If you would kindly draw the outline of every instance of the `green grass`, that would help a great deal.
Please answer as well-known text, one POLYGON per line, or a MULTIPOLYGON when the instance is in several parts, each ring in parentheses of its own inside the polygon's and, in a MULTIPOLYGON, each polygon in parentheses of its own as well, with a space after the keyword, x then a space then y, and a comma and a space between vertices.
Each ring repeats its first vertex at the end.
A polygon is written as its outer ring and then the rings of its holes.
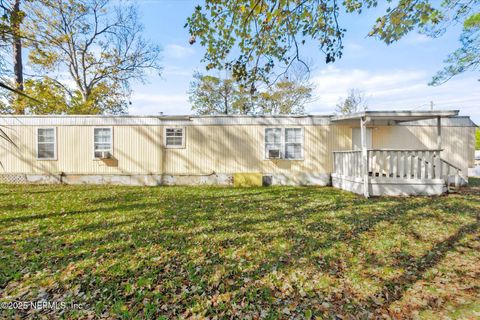
POLYGON ((46 300, 83 303, 83 309, 45 310, 27 314, 27 310, 0 310, 0 318, 19 316, 36 317, 42 315, 67 318, 103 317, 128 319, 209 317, 226 318, 332 318, 351 315, 360 318, 387 316, 393 318, 474 318, 480 315, 480 239, 479 226, 480 196, 476 192, 438 197, 388 198, 365 199, 333 188, 272 187, 268 188, 72 186, 4 186, 0 188, 0 300, 5 302, 46 300))

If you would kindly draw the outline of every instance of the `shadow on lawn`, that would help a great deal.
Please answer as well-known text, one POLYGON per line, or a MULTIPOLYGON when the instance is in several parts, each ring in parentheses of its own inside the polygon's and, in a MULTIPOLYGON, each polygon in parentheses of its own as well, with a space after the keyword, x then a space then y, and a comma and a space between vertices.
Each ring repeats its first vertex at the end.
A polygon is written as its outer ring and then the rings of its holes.
POLYGON ((463 226, 454 234, 442 241, 437 243, 428 251, 423 255, 417 258, 412 256, 408 257, 403 257, 399 262, 400 265, 406 268, 407 272, 403 275, 395 279, 385 283, 385 289, 378 295, 385 299, 387 306, 401 298, 403 294, 413 283, 422 278, 426 270, 434 266, 445 257, 448 252, 455 249, 455 247, 464 236, 478 232, 480 226, 479 222, 474 223, 463 226), (400 286, 401 289, 391 292, 390 288, 400 286))
MULTIPOLYGON (((125 283, 134 283, 139 277, 152 279, 146 296, 167 307, 156 312, 172 317, 180 315, 186 310, 200 305, 205 298, 220 293, 230 293, 238 304, 250 302, 252 310, 269 309, 274 316, 280 307, 292 299, 297 299, 317 312, 322 301, 330 301, 334 308, 325 311, 329 317, 341 314, 382 313, 394 302, 400 299, 412 284, 423 276, 424 272, 439 262, 457 243, 463 236, 478 231, 478 223, 463 225, 451 236, 435 243, 432 248, 419 257, 392 252, 399 267, 410 271, 393 279, 379 279, 382 289, 373 296, 361 296, 345 282, 349 268, 341 255, 325 255, 322 250, 334 248, 339 245, 354 248, 354 252, 365 254, 368 268, 382 264, 374 254, 364 252, 360 239, 382 223, 394 223, 421 241, 414 231, 409 231, 411 217, 406 217, 406 212, 421 212, 415 216, 419 219, 438 218, 424 209, 434 209, 444 204, 446 198, 412 198, 410 202, 402 198, 379 198, 367 200, 332 188, 274 188, 237 190, 216 188, 179 192, 174 188, 126 188, 114 195, 100 189, 89 201, 88 205, 104 204, 102 208, 75 210, 58 213, 9 217, 1 220, 5 227, 20 227, 22 223, 39 226, 41 231, 38 236, 22 236, 14 242, 0 240, 8 248, 5 259, 0 261, 4 266, 22 254, 22 263, 7 265, 6 274, 0 274, 0 288, 4 289, 12 280, 20 281, 25 269, 32 274, 41 270, 48 270, 54 275, 71 265, 81 263, 95 255, 97 261, 109 260, 121 266, 112 274, 98 270, 73 279, 67 286, 79 285, 82 291, 101 292, 102 288, 108 288, 108 300, 96 295, 91 296, 92 301, 102 301, 104 310, 115 301, 122 301, 130 306, 133 314, 141 313, 143 304, 132 297, 123 297, 125 283), (302 296, 296 291, 286 298, 280 296, 280 290, 257 282, 270 275, 273 269, 278 273, 287 273, 293 270, 302 270, 307 266, 313 267, 318 273, 328 274, 340 283, 340 292, 327 291, 314 298, 302 296), (158 254, 167 253, 168 259, 154 262, 150 257, 137 256, 153 247, 158 254), (205 294, 204 298, 192 293, 177 301, 177 295, 181 295, 186 287, 201 287, 205 294), (220 268, 225 269, 217 285, 210 285, 207 281, 220 268), (73 222, 74 228, 48 229, 50 224, 73 222), (385 303, 375 303, 380 296, 385 303), (273 304, 272 299, 277 296, 279 300, 273 304), (132 265, 128 263, 138 260, 138 264, 132 265), (247 283, 243 284, 243 279, 252 279, 247 283)), ((454 203, 455 209, 468 213, 475 209, 465 203, 454 203)), ((223 315, 211 305, 206 310, 206 316, 223 315)), ((447 225, 452 221, 444 219, 440 223, 447 225)))

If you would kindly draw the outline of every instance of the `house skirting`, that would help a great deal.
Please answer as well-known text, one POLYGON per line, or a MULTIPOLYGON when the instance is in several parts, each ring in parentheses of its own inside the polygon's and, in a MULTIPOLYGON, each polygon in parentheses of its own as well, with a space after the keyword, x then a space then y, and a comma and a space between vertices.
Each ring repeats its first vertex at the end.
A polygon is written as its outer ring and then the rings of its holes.
MULTIPOLYGON (((40 174, 34 173, 30 174, 16 173, 0 175, 0 183, 27 184, 69 184, 76 185, 80 184, 105 185, 155 186, 164 185, 212 185, 233 186, 233 173, 214 173, 206 175, 192 175, 184 174, 180 175, 172 174, 72 174, 40 174)), ((268 185, 301 185, 324 186, 330 185, 330 174, 297 172, 298 173, 280 174, 271 174, 267 173, 263 174, 265 181, 269 181, 268 185)))
MULTIPOLYGON (((444 179, 398 179, 374 177, 370 177, 368 185, 370 196, 399 196, 422 195, 432 196, 435 195, 441 195, 447 191, 444 179)), ((342 176, 336 174, 332 174, 332 186, 338 188, 359 194, 363 194, 363 179, 359 177, 342 176)))

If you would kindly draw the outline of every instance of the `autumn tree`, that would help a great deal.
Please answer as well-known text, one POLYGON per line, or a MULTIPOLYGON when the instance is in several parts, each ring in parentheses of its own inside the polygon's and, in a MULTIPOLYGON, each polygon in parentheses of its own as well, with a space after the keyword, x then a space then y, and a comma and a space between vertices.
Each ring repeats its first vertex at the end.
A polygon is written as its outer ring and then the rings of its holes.
MULTIPOLYGON (((384 3, 376 0, 350 0, 346 1, 326 0, 282 0, 278 1, 256 0, 206 0, 204 6, 197 6, 192 14, 187 20, 186 26, 191 36, 190 44, 198 41, 205 49, 204 60, 208 69, 229 69, 236 79, 270 80, 269 76, 273 71, 284 72, 295 62, 303 62, 301 47, 310 41, 315 42, 324 54, 326 63, 331 63, 342 57, 343 40, 346 29, 341 26, 340 13, 360 13, 384 3)), ((461 0, 432 1, 426 0, 399 0, 394 2, 389 0, 385 13, 378 18, 368 35, 378 38, 388 44, 399 40, 411 31, 416 30, 432 36, 439 36, 456 22, 465 22, 464 39, 461 51, 454 53, 447 62, 453 65, 433 79, 435 83, 465 70, 478 68, 478 53, 477 36, 479 1, 461 0), (465 62, 466 55, 473 62, 465 62), (474 35, 466 34, 473 31, 474 35)))
POLYGON ((349 114, 367 110, 367 104, 366 99, 364 93, 356 89, 350 89, 346 98, 340 98, 338 103, 337 103, 335 111, 341 114, 349 114))
POLYGON ((145 81, 146 72, 151 71, 160 72, 159 58, 160 52, 159 48, 145 40, 142 35, 142 26, 139 21, 136 5, 110 0, 41 0, 30 3, 26 10, 28 17, 27 24, 34 38, 30 43, 29 61, 39 76, 29 83, 29 89, 37 98, 48 105, 32 105, 32 112, 83 114, 122 113, 127 109, 131 81, 145 81))
MULTIPOLYGON (((294 64, 288 71, 287 73, 274 81, 273 84, 267 85, 267 88, 260 93, 258 101, 261 110, 263 114, 301 114, 305 113, 305 105, 308 103, 313 101, 313 97, 312 93, 315 86, 309 81, 308 69, 302 64, 294 64)), ((305 64, 309 66, 313 63, 309 62, 305 64)))
MULTIPOLYGON (((22 29, 22 24, 25 14, 21 7, 22 1, 20 0, 0 0, 0 9, 2 12, 0 19, 0 48, 8 52, 12 56, 13 74, 13 89, 21 92, 24 88, 23 72, 22 45, 23 32, 22 29)), ((14 95, 16 106, 13 111, 18 114, 23 114, 25 105, 23 101, 22 96, 14 95)), ((7 67, 4 62, 0 62, 0 70, 2 74, 6 72, 7 67)))
POLYGON ((198 72, 194 74, 194 79, 190 84, 190 88, 188 92, 190 101, 192 105, 192 111, 194 111, 198 114, 231 114, 235 113, 233 109, 234 99, 234 95, 236 90, 236 85, 234 80, 230 78, 226 79, 222 79, 218 77, 207 75, 203 75, 198 72))
POLYGON ((192 110, 199 114, 300 114, 304 113, 304 105, 311 100, 313 87, 308 81, 300 81, 296 79, 285 77, 271 85, 261 82, 247 84, 239 82, 232 77, 223 78, 195 73, 194 79, 191 83, 189 92, 189 99, 192 104, 192 110))
POLYGON ((232 114, 253 114, 257 113, 255 102, 257 98, 257 93, 254 86, 246 87, 245 84, 237 81, 232 77, 218 77, 210 75, 203 75, 200 73, 194 73, 194 79, 190 84, 190 88, 188 92, 190 101, 192 105, 192 110, 199 114, 206 115, 223 114, 227 115, 232 114))

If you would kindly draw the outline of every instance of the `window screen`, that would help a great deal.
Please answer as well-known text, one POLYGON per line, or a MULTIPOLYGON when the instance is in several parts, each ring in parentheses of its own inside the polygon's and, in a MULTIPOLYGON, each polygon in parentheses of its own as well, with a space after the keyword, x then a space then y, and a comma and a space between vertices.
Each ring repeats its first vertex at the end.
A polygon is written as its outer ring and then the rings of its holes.
POLYGON ((166 128, 165 133, 165 143, 166 147, 173 147, 171 148, 179 147, 183 147, 184 145, 184 128, 166 128))
POLYGON ((284 159, 299 160, 303 159, 303 141, 304 141, 302 128, 265 128, 265 158, 277 158, 277 156, 271 156, 274 155, 280 154, 280 158, 284 159), (272 150, 278 150, 278 152, 269 152, 272 150))
POLYGON ((37 128, 37 159, 56 159, 56 139, 55 128, 37 128))
POLYGON ((94 158, 101 158, 106 155, 111 156, 112 154, 112 128, 94 128, 94 158))
POLYGON ((269 150, 279 150, 281 155, 282 146, 281 135, 281 128, 266 128, 265 131, 265 150, 266 158, 268 158, 269 152, 269 150))
POLYGON ((302 152, 303 146, 302 148, 303 139, 302 128, 285 128, 285 159, 302 159, 302 152))

